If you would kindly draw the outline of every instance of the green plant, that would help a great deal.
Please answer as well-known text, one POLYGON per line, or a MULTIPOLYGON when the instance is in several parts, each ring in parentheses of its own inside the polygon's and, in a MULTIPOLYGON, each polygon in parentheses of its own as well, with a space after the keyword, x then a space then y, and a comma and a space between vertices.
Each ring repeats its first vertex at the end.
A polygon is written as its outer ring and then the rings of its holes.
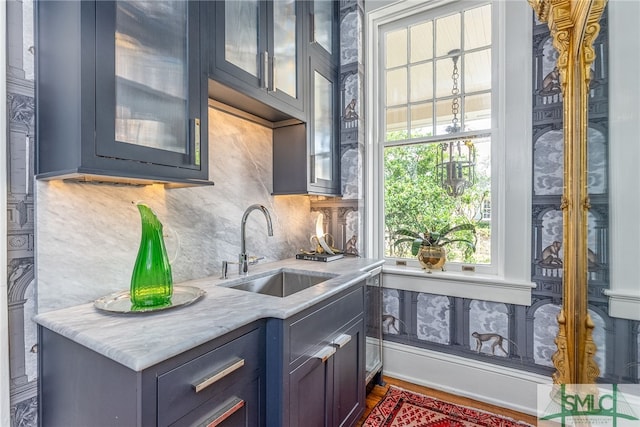
POLYGON ((421 246, 444 246, 456 242, 462 243, 475 252, 477 239, 475 225, 470 223, 466 223, 451 227, 447 226, 438 231, 431 231, 428 229, 424 232, 418 232, 407 229, 399 229, 394 234, 399 237, 395 241, 394 245, 397 246, 403 243, 411 242, 411 252, 414 256, 418 254, 421 246), (465 235, 464 234, 465 231, 471 232, 465 235), (469 238, 470 233, 473 237, 469 238))

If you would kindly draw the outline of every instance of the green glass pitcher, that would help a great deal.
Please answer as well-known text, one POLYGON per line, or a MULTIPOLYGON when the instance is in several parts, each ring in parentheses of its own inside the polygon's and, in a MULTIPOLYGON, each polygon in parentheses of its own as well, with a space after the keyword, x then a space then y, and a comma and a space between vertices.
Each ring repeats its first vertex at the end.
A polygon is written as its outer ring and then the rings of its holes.
POLYGON ((140 244, 131 279, 130 294, 132 305, 132 310, 164 307, 171 304, 171 299, 173 291, 173 285, 172 272, 163 237, 163 226, 151 209, 143 203, 136 203, 141 216, 142 232, 140 244))

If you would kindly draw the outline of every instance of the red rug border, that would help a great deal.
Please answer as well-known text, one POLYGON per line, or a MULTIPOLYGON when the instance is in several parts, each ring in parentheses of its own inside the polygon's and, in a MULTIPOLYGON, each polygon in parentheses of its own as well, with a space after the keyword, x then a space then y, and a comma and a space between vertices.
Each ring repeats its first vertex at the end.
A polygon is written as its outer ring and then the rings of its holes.
POLYGON ((452 418, 474 423, 480 426, 493 427, 508 427, 512 426, 533 427, 532 425, 509 417, 474 408, 452 403, 393 385, 391 385, 383 397, 370 412, 363 423, 361 427, 381 427, 388 426, 401 406, 401 403, 405 402, 428 409, 435 412, 442 413, 452 418))

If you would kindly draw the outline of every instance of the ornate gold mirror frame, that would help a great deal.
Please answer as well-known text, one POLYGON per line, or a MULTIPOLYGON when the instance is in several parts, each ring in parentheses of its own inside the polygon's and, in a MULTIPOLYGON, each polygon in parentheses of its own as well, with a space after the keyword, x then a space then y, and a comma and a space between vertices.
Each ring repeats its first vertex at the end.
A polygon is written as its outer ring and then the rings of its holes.
POLYGON ((528 0, 541 22, 546 22, 550 28, 553 44, 559 54, 557 62, 564 102, 563 120, 564 134, 564 188, 561 205, 563 216, 563 296, 562 307, 558 317, 559 329, 555 341, 558 349, 552 358, 556 371, 552 376, 555 384, 590 384, 595 382, 600 372, 594 358, 596 347, 592 337, 594 324, 588 313, 587 217, 590 205, 587 187, 587 155, 588 103, 587 93, 590 81, 590 68, 595 58, 593 43, 600 29, 599 22, 607 0, 528 0))

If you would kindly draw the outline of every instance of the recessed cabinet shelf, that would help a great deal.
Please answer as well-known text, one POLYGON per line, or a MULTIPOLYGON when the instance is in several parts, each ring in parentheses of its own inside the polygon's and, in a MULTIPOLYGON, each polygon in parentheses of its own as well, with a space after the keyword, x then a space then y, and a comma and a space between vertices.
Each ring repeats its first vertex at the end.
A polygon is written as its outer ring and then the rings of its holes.
POLYGON ((177 2, 170 5, 159 2, 110 1, 36 1, 37 135, 36 177, 40 179, 69 179, 130 184, 164 183, 171 185, 212 185, 208 175, 207 60, 207 47, 205 2, 177 2))

